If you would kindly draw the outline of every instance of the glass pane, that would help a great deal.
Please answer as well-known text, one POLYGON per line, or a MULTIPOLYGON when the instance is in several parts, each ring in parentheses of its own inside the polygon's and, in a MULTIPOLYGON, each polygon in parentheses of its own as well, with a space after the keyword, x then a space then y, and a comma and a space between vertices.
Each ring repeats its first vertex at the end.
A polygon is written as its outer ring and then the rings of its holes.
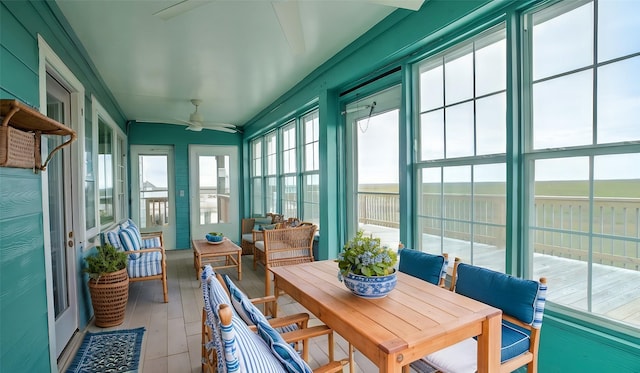
POLYGON ((99 191, 100 201, 99 206, 100 224, 104 226, 115 221, 114 200, 114 163, 113 156, 114 152, 113 139, 113 134, 112 129, 100 119, 98 121, 99 136, 98 141, 98 161, 99 183, 99 191))
POLYGON ((445 113, 446 117, 445 122, 446 132, 446 158, 452 158, 470 156, 474 156, 474 114, 472 101, 466 103, 457 105, 447 108, 445 113))
POLYGON ((160 226, 168 225, 168 220, 170 209, 169 205, 168 184, 168 170, 167 166, 168 160, 166 155, 140 155, 138 159, 139 167, 139 172, 140 210, 139 212, 141 228, 150 228, 160 226))
POLYGON ((593 6, 591 2, 565 13, 558 15, 553 14, 554 8, 534 15, 533 40, 533 79, 535 80, 587 66, 593 62, 593 6))
POLYGON ((264 201, 262 193, 262 178, 253 178, 252 181, 252 194, 253 192, 252 201, 252 212, 253 216, 264 216, 266 211, 263 211, 263 201, 264 201))
POLYGON ((292 176, 287 176, 282 179, 282 212, 285 217, 298 217, 297 208, 297 188, 296 177, 292 176))
POLYGON ((506 93, 500 93, 500 94, 489 96, 476 101, 476 155, 497 154, 501 154, 506 153, 506 93))
POLYGON ((423 216, 442 218, 442 211, 441 194, 442 190, 441 175, 441 168, 437 168, 428 168, 422 169, 420 173, 421 177, 419 196, 419 209, 418 213, 423 216))
POLYGON ((275 132, 266 136, 267 160, 266 175, 275 175, 277 171, 277 144, 275 132))
POLYGON ((277 183, 276 177, 269 177, 265 179, 266 185, 266 194, 265 198, 266 202, 266 212, 278 212, 277 205, 278 198, 277 183))
POLYGON ((504 30, 497 35, 500 35, 501 39, 476 51, 475 61, 476 67, 475 75, 476 79, 476 97, 506 89, 506 41, 504 37, 504 30))
POLYGON ((206 224, 214 224, 219 222, 217 212, 218 208, 217 193, 217 179, 216 174, 218 167, 216 156, 199 156, 199 205, 200 209, 199 213, 201 225, 206 224))
POLYGON ((598 58, 599 62, 635 53, 640 52, 640 22, 638 22, 638 16, 640 13, 640 2, 633 0, 598 0, 598 58))
POLYGON ((422 114, 420 117, 420 141, 421 160, 427 160, 444 159, 444 109, 440 109, 429 113, 422 114))
POLYGON ((473 264, 498 271, 505 272, 506 226, 506 164, 490 164, 488 165, 478 165, 473 167, 474 175, 473 219, 474 223, 473 227, 473 264))
POLYGON ((592 144, 592 71, 585 71, 534 84, 533 89, 533 149, 553 148, 592 144))
POLYGON ((252 143, 253 144, 252 149, 252 158, 253 156, 252 168, 253 176, 262 176, 262 140, 257 140, 252 143))
POLYGON ((424 218, 418 218, 418 229, 420 250, 426 252, 437 255, 442 254, 442 238, 441 236, 442 230, 441 226, 442 222, 440 219, 424 218))
POLYGON ((93 123, 89 121, 86 121, 85 126, 85 149, 84 153, 85 169, 85 183, 84 187, 85 191, 85 228, 88 230, 97 227, 96 215, 95 192, 96 176, 94 166, 94 158, 95 152, 94 145, 93 123))
POLYGON ((443 88, 443 68, 441 62, 438 60, 438 65, 431 67, 427 70, 420 73, 420 110, 421 112, 437 108, 443 106, 443 99, 444 95, 443 88))
POLYGON ((319 184, 319 175, 313 174, 311 175, 306 175, 304 179, 303 192, 304 200, 302 220, 312 222, 319 226, 320 212, 319 203, 320 199, 319 184))
POLYGON ((460 257, 464 262, 472 263, 471 250, 471 226, 469 223, 471 216, 471 166, 443 167, 443 245, 442 243, 443 252, 449 253, 449 255, 460 257))
POLYGON ((469 47, 462 51, 458 51, 451 57, 445 57, 445 64, 444 68, 445 74, 445 88, 446 106, 467 99, 473 98, 473 56, 469 47))
POLYGON ((548 299, 558 303, 586 310, 587 284, 587 265, 589 246, 588 234, 589 228, 589 159, 585 157, 538 160, 534 164, 534 197, 530 220, 530 242, 533 246, 534 270, 534 278, 547 277, 549 282, 557 285, 549 288, 548 299), (559 263, 564 270, 557 270, 559 263), (557 268, 552 272, 550 268, 557 268))
POLYGON ((593 281, 592 312, 640 325, 640 320, 633 316, 632 310, 638 311, 638 307, 632 305, 640 303, 640 220, 640 170, 637 166, 640 161, 640 154, 621 154, 617 155, 598 156, 594 158, 594 195, 593 229, 594 235, 592 259, 594 275, 593 281), (611 281, 614 278, 626 278, 626 281, 611 281))
POLYGON ((636 57, 606 65, 598 69, 598 86, 597 135, 598 143, 604 143, 640 140, 640 125, 637 124, 640 117, 640 85, 628 78, 637 75, 640 70, 640 57, 636 57))

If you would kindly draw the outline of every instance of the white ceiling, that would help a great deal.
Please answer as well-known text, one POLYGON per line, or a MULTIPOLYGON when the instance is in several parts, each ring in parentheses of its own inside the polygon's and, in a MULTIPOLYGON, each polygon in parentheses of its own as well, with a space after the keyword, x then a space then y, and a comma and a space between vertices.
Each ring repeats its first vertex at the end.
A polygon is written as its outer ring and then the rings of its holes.
POLYGON ((154 13, 180 2, 180 0, 56 0, 57 4, 82 43, 99 73, 121 107, 127 120, 173 122, 179 119, 187 120, 194 108, 190 102, 192 98, 203 99, 200 110, 206 121, 242 125, 253 117, 327 60, 398 8, 382 4, 419 7, 423 0, 297 0, 302 29, 304 52, 296 51, 288 43, 270 0, 188 0, 203 4, 165 20, 154 13))

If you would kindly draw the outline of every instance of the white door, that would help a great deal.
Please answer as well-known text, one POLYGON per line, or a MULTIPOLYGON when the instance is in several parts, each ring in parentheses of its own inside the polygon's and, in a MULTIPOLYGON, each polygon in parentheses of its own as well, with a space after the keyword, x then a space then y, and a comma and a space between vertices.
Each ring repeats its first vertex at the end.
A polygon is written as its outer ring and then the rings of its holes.
POLYGON ((190 190, 190 221, 191 239, 198 239, 203 238, 207 232, 220 232, 235 242, 239 242, 239 200, 240 196, 238 188, 239 180, 239 174, 237 166, 237 147, 224 146, 189 145, 190 190))
MULTIPOLYGON (((60 356, 62 351, 78 328, 78 312, 76 295, 74 242, 76 242, 73 231, 73 191, 70 147, 65 147, 51 159, 44 174, 46 179, 42 186, 48 190, 43 190, 43 198, 48 198, 48 220, 48 227, 44 228, 50 232, 45 240, 45 248, 50 247, 53 282, 53 296, 55 316, 56 344, 56 356, 60 356)), ((71 102, 71 94, 51 76, 47 75, 46 89, 47 93, 47 116, 64 124, 70 124, 71 102)), ((60 136, 49 136, 46 141, 46 147, 49 151, 64 141, 60 136)))
POLYGON ((137 145, 131 147, 132 203, 132 217, 142 232, 163 232, 164 245, 167 250, 175 249, 176 245, 175 202, 173 148, 169 146, 149 146, 137 145))

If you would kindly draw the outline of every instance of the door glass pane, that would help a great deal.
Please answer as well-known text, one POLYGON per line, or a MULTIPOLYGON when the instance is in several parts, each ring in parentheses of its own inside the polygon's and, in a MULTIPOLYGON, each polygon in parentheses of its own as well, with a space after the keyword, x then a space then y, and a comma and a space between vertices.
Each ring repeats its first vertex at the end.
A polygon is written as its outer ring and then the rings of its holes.
POLYGON ((399 241, 399 110, 395 109, 384 113, 361 119, 356 121, 357 143, 357 161, 358 227, 368 233, 380 238, 382 243, 395 248, 399 241))
POLYGON ((198 188, 199 200, 199 220, 201 225, 208 224, 225 223, 229 223, 229 207, 230 197, 229 174, 230 169, 229 160, 229 156, 199 156, 199 184, 198 188))
MULTIPOLYGON (((68 273, 66 248, 65 205, 65 194, 63 153, 52 157, 47 167, 47 171, 49 219, 49 226, 51 250, 54 310, 56 319, 69 307, 68 282, 67 283, 68 273)), ((47 95, 47 116, 64 124, 64 114, 65 110, 64 103, 51 95, 47 95)), ((44 138, 50 151, 61 144, 63 139, 59 136, 49 136, 44 138)))
POLYGON ((140 155, 138 159, 139 165, 139 186, 140 194, 139 198, 140 202, 140 228, 150 228, 168 225, 169 221, 169 215, 168 174, 167 164, 168 160, 166 155, 140 155))

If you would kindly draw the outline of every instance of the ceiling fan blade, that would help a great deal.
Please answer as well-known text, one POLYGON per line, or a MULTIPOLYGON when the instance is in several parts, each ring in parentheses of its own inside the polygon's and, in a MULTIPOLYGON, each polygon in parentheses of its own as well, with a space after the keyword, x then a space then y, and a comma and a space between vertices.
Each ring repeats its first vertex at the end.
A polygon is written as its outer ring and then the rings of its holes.
POLYGON ((202 125, 203 127, 218 128, 228 128, 235 129, 236 127, 235 125, 227 123, 223 123, 207 122, 203 122, 202 125))
POLYGON ((420 9, 423 4, 425 0, 368 0, 377 4, 400 8, 416 11, 420 9))
POLYGON ((305 43, 298 1, 272 1, 273 8, 284 35, 291 49, 294 54, 301 54, 305 52, 305 43))
POLYGON ((165 21, 182 14, 187 12, 200 6, 205 5, 210 2, 210 0, 206 1, 200 0, 183 0, 173 5, 163 9, 153 14, 153 15, 161 18, 165 21))
POLYGON ((199 132, 203 130, 203 127, 199 126, 190 126, 192 125, 185 127, 185 130, 199 132))

